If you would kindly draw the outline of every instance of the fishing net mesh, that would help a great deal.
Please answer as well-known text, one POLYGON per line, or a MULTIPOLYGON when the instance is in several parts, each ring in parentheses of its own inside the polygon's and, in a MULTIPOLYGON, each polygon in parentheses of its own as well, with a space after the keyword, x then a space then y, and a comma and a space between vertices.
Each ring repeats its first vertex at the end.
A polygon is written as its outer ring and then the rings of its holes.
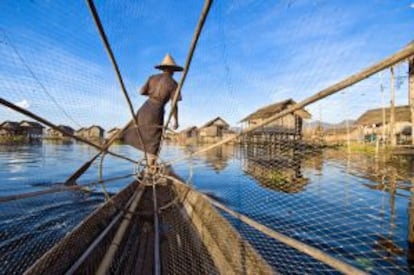
MULTIPOLYGON (((172 274, 207 274, 225 273, 224 266, 237 273, 336 273, 337 269, 325 263, 327 255, 369 273, 407 273, 411 271, 413 254, 412 159, 394 153, 408 153, 411 142, 411 114, 409 102, 410 75, 406 59, 334 94, 231 140, 227 144, 199 153, 200 149, 259 124, 265 119, 290 107, 320 90, 379 60, 405 45, 394 44, 384 50, 381 25, 365 29, 361 27, 369 10, 369 20, 383 20, 385 9, 389 17, 403 15, 403 3, 393 10, 383 3, 378 14, 368 7, 354 7, 340 12, 340 3, 317 1, 308 4, 290 0, 273 3, 269 1, 217 1, 212 5, 182 92, 184 100, 179 103, 180 130, 196 124, 198 129, 168 135, 162 145, 160 163, 172 164, 172 169, 191 189, 161 177, 157 186, 159 250, 161 272, 172 274), (325 255, 325 261, 304 250, 308 246, 325 255), (363 50, 373 45, 387 54, 377 55, 363 50), (338 41, 337 35, 351 30, 353 34, 345 41, 338 41), (293 247, 287 243, 288 238, 300 243, 293 247), (213 206, 204 200, 218 203, 213 206)), ((35 120, 2 106, 0 112, 0 248, 1 274, 19 274, 36 264, 32 272, 64 273, 69 270, 89 247, 89 254, 78 263, 76 271, 89 274, 97 271, 126 214, 132 214, 109 268, 111 274, 146 274, 154 271, 156 253, 153 197, 151 187, 147 186, 136 209, 130 212, 135 187, 130 184, 144 167, 109 154, 98 157, 72 187, 63 184, 80 166, 95 156, 98 150, 68 137, 62 137, 45 125, 41 134, 23 123, 35 120), (91 213, 100 213, 88 222, 91 213)), ((83 1, 28 1, 23 4, 4 0, 0 6, 0 97, 57 125, 66 125, 74 129, 74 134, 103 146, 111 128, 122 128, 132 118, 87 6, 83 1), (95 124, 107 130, 105 135, 91 130, 95 124)), ((183 64, 199 14, 195 11, 182 16, 182 10, 200 11, 203 3, 169 3, 162 7, 155 1, 107 1, 95 3, 135 110, 145 101, 135 90, 153 73, 152 68, 168 50, 183 64), (174 24, 165 24, 166 14, 174 24)), ((141 153, 118 141, 109 150, 138 161, 144 159, 141 153)))

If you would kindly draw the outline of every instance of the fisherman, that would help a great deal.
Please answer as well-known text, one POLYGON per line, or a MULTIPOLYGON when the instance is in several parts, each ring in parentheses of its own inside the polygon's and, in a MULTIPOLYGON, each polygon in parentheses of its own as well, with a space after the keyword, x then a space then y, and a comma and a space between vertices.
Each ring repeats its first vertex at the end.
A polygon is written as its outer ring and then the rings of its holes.
MULTIPOLYGON (((183 70, 183 67, 177 65, 171 55, 167 54, 160 65, 155 66, 155 68, 161 70, 162 73, 151 76, 140 90, 140 94, 149 97, 137 112, 136 116, 138 123, 138 132, 134 122, 131 122, 122 137, 125 143, 134 147, 146 153, 149 168, 153 173, 155 170, 155 164, 160 146, 163 128, 165 107, 166 103, 174 98, 178 84, 173 78, 174 72, 183 70)), ((178 121, 178 105, 173 111, 174 124, 172 129, 176 130, 179 126, 178 121)), ((177 101, 181 101, 181 96, 179 96, 177 101)))

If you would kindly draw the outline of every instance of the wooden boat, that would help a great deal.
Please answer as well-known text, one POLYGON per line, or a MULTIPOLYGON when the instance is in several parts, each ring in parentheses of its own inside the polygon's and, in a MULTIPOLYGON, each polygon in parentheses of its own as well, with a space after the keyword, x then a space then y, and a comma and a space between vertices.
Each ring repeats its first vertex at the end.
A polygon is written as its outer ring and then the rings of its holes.
POLYGON ((184 184, 171 173, 166 177, 158 178, 154 191, 150 178, 142 177, 128 186, 95 211, 86 219, 32 265, 24 274, 182 274, 272 274, 276 272, 259 254, 233 227, 203 195, 184 184), (154 202, 158 207, 158 215, 154 215, 154 202), (156 194, 155 203, 153 194, 156 194))

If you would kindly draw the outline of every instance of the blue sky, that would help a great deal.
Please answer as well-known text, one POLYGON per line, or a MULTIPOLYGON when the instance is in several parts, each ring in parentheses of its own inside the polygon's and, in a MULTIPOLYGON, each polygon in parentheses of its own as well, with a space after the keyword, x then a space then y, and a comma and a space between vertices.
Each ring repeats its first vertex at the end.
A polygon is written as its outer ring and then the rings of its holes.
MULTIPOLYGON (((311 0, 299 0, 263 1, 257 0, 219 1, 215 0, 193 60, 192 66, 182 92, 183 100, 180 104, 180 123, 182 128, 192 125, 199 125, 218 115, 235 125, 241 119, 258 108, 291 97, 299 101, 359 70, 392 54, 414 39, 414 0, 371 0, 367 1, 311 0)), ((109 128, 122 125, 130 119, 130 115, 91 17, 84 1, 25 1, 0 1, 0 96, 41 115, 58 124, 68 124, 76 128, 96 124, 109 128)), ((155 1, 155 0, 95 1, 98 10, 117 59, 136 110, 146 100, 136 92, 149 76, 158 72, 152 67, 162 60, 165 53, 170 52, 179 64, 184 64, 203 1, 155 1)), ((390 79, 389 72, 385 71, 338 94, 308 107, 314 118, 335 123, 347 118, 356 118, 366 109, 378 107, 389 102, 390 79), (385 90, 383 98, 380 92, 381 80, 385 90)), ((404 63, 396 66, 397 82, 396 98, 398 104, 407 104, 407 67, 404 63)), ((0 106, 0 120, 24 118, 0 106)), ((175 74, 177 81, 181 74, 175 74)))

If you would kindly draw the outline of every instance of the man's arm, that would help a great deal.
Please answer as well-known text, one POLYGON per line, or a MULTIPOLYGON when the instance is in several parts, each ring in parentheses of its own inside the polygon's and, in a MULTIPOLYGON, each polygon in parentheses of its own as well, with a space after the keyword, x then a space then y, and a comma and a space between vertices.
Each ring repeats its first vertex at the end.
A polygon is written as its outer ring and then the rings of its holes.
POLYGON ((149 83, 151 78, 151 76, 141 88, 139 92, 140 92, 141 95, 150 95, 148 94, 149 88, 149 83))

